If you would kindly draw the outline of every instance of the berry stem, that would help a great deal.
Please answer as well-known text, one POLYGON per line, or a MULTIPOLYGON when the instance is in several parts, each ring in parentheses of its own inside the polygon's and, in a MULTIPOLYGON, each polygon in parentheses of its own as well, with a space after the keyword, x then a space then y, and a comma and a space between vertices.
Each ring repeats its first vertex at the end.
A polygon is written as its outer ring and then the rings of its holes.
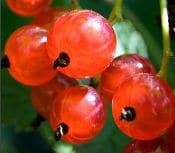
POLYGON ((160 0, 160 7, 161 21, 162 31, 163 47, 163 58, 162 56, 161 66, 159 71, 157 75, 161 78, 164 79, 166 79, 166 77, 168 65, 169 60, 171 56, 173 56, 172 52, 170 50, 170 43, 169 28, 168 15, 167 4, 167 0, 160 0))
POLYGON ((71 9, 74 10, 78 10, 82 9, 80 5, 79 4, 78 0, 72 0, 71 3, 71 9))
POLYGON ((96 90, 98 83, 95 82, 94 78, 90 78, 89 81, 90 81, 89 86, 91 86, 95 88, 96 90))
POLYGON ((10 63, 8 57, 5 55, 1 60, 1 69, 5 68, 9 68, 10 67, 10 63))
POLYGON ((123 0, 115 0, 115 3, 113 8, 109 16, 108 21, 112 24, 110 25, 114 25, 116 22, 121 20, 122 18, 122 4, 123 0))

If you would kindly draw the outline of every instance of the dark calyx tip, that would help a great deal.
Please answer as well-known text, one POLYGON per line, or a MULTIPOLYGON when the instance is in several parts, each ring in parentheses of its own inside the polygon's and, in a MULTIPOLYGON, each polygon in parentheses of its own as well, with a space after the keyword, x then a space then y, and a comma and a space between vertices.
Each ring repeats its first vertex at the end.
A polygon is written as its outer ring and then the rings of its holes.
POLYGON ((136 115, 135 111, 133 107, 124 107, 122 110, 120 117, 120 120, 133 121, 135 119, 136 115))
POLYGON ((45 122, 45 119, 39 114, 37 114, 36 118, 32 121, 31 126, 35 129, 37 129, 44 120, 45 122))
POLYGON ((61 123, 60 125, 59 123, 59 126, 56 132, 55 133, 55 140, 57 141, 61 139, 61 137, 67 133, 68 133, 68 127, 65 123, 61 123))
POLYGON ((10 63, 8 57, 5 55, 1 60, 1 69, 5 68, 9 68, 10 67, 10 63))
POLYGON ((61 52, 59 55, 59 57, 54 61, 53 68, 55 69, 59 66, 60 67, 64 67, 68 66, 70 62, 70 58, 69 57, 65 52, 61 52))

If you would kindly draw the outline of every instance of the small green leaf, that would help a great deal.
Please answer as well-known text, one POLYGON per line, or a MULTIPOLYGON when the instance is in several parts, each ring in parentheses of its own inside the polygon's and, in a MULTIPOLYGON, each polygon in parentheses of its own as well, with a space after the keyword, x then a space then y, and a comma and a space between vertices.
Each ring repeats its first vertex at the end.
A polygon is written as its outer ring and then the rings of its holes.
POLYGON ((147 47, 141 34, 137 31, 136 30, 133 24, 127 20, 128 21, 120 22, 116 23, 113 27, 117 37, 117 47, 116 56, 118 56, 122 54, 129 53, 133 53, 141 55, 145 57, 148 57, 147 51, 147 47))
POLYGON ((9 74, 7 70, 3 70, 2 74, 1 75, 1 81, 2 89, 1 87, 2 100, 1 105, 2 103, 2 123, 14 125, 17 129, 24 129, 30 126, 30 124, 35 117, 36 115, 36 113, 33 108, 30 102, 29 93, 29 87, 22 85, 14 80, 9 74))

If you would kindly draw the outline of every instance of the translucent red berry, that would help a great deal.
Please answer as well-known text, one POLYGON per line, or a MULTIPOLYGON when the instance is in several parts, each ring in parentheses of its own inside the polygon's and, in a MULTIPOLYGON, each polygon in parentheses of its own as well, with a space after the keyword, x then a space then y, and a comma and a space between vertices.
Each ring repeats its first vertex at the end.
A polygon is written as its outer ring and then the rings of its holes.
POLYGON ((57 18, 62 15, 69 11, 68 9, 64 8, 51 8, 53 9, 48 9, 34 17, 32 24, 34 24, 40 26, 44 28, 49 29, 50 27, 57 18))
POLYGON ((104 97, 111 103, 112 103, 112 98, 114 93, 117 86, 122 83, 126 79, 132 75, 139 73, 149 73, 156 74, 156 70, 155 68, 149 60, 139 55, 133 54, 124 54, 126 55, 122 55, 115 58, 107 69, 102 73, 100 81, 100 89, 104 97))
POLYGON ((7 3, 10 9, 15 13, 22 16, 34 16, 42 12, 46 9, 47 9, 49 5, 51 2, 51 0, 6 0, 7 3))
POLYGON ((112 103, 112 111, 115 122, 119 128, 127 135, 133 138, 141 140, 148 140, 156 138, 160 136, 166 132, 172 125, 174 121, 175 111, 175 97, 170 87, 164 81, 153 75, 148 73, 141 73, 129 78, 122 83, 115 91, 112 103))
POLYGON ((116 37, 112 27, 104 17, 97 13, 89 10, 81 10, 79 11, 71 11, 60 17, 54 22, 53 26, 49 30, 47 47, 49 56, 53 64, 53 67, 56 68, 63 73, 71 77, 80 79, 85 78, 92 77, 100 73, 109 65, 113 58, 116 48, 116 37))
POLYGON ((9 72, 13 78, 20 82, 21 83, 27 85, 39 85, 47 82, 53 78, 56 74, 56 72, 52 67, 51 63, 47 54, 46 47, 47 37, 48 31, 46 30, 33 25, 28 25, 20 28, 13 32, 9 38, 6 43, 5 50, 6 60, 6 62, 8 58, 9 65, 7 65, 9 72))
POLYGON ((131 141, 125 148, 123 152, 124 153, 172 153, 171 150, 171 149, 166 142, 166 141, 161 138, 156 138, 158 139, 148 140, 147 141, 135 140, 131 141))
POLYGON ((78 85, 78 83, 75 79, 71 78, 68 77, 60 73, 53 78, 53 79, 46 83, 39 86, 35 86, 31 87, 30 92, 31 102, 37 112, 46 119, 49 120, 50 116, 50 111, 52 103, 55 97, 65 89, 71 86, 78 85))
POLYGON ((54 101, 51 109, 50 120, 53 131, 55 131, 55 136, 57 140, 62 139, 67 142, 74 144, 77 144, 84 143, 94 138, 102 129, 104 125, 106 118, 106 107, 104 103, 94 88, 86 86, 74 86, 66 89, 60 94, 58 95, 54 101))

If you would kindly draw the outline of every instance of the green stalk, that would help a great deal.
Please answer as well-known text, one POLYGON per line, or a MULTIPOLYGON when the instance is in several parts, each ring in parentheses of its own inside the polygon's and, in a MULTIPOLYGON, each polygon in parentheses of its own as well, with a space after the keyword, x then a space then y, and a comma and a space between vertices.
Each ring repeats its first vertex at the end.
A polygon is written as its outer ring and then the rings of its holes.
POLYGON ((82 9, 80 5, 79 4, 78 0, 71 0, 71 9, 76 10, 81 10, 82 9))
POLYGON ((169 60, 172 55, 171 51, 170 50, 170 43, 169 28, 168 15, 167 4, 167 0, 160 0, 160 7, 161 21, 162 31, 163 47, 163 55, 161 63, 161 66, 159 71, 157 75, 161 78, 166 80, 167 68, 168 70, 168 64, 169 60))
POLYGON ((113 8, 109 16, 108 21, 112 24, 110 25, 114 25, 116 22, 121 20, 122 18, 122 4, 123 0, 115 0, 115 3, 113 8))

